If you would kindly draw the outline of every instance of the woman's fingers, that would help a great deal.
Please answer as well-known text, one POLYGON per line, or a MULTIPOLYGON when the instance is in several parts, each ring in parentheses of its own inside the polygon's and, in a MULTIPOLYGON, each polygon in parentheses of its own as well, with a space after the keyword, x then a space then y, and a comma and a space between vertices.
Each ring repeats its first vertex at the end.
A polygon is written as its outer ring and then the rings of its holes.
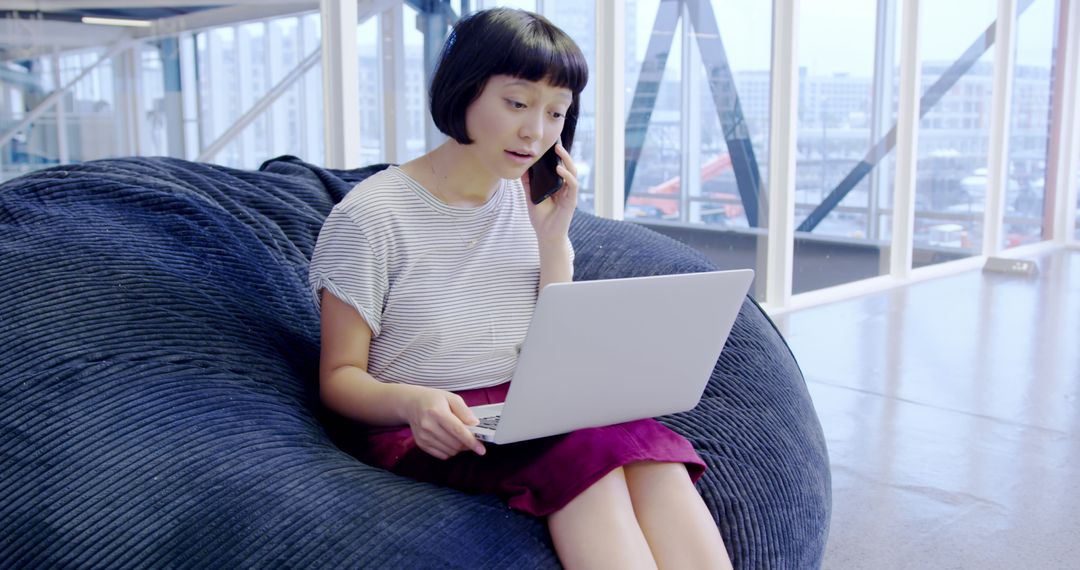
POLYGON ((429 434, 427 440, 429 445, 440 452, 446 457, 451 457, 461 451, 451 438, 448 438, 441 435, 429 434))
POLYGON ((556 153, 562 160, 561 166, 566 167, 570 175, 571 176, 576 179, 577 175, 577 171, 576 166, 567 150, 562 145, 560 141, 555 144, 556 153))
POLYGON ((459 395, 451 393, 447 400, 453 417, 449 418, 451 432, 456 434, 464 449, 469 449, 482 456, 485 451, 484 446, 466 426, 473 426, 478 425, 479 421, 463 399, 459 395))
POLYGON ((449 458, 450 456, 447 449, 440 444, 427 440, 423 440, 417 437, 416 441, 417 445, 421 450, 438 459, 445 460, 449 458))
POLYGON ((476 439, 475 435, 466 428, 464 423, 456 416, 450 416, 452 417, 442 418, 442 425, 446 434, 453 438, 452 444, 456 446, 459 451, 469 449, 480 455, 484 454, 484 446, 476 439))
POLYGON ((564 180, 564 185, 557 194, 566 201, 572 202, 576 205, 576 196, 578 189, 577 168, 568 151, 562 146, 561 141, 556 144, 556 152, 562 160, 561 164, 557 166, 556 171, 564 180))
POLYGON ((453 435, 447 432, 440 427, 439 429, 429 430, 417 437, 417 444, 424 443, 429 447, 438 451, 443 455, 442 459, 449 458, 466 449, 458 439, 453 435))
POLYGON ((468 422, 474 424, 478 422, 463 400, 458 395, 447 392, 445 396, 445 407, 437 406, 428 409, 420 421, 413 426, 417 444, 421 449, 438 458, 443 459, 451 457, 464 450, 471 450, 481 455, 486 451, 484 447, 468 429, 464 422, 468 422))
POLYGON ((417 438, 417 444, 422 450, 437 458, 445 460, 456 455, 465 450, 461 443, 452 437, 445 434, 438 435, 430 434, 423 438, 417 438))
POLYGON ((464 423, 467 425, 478 425, 478 420, 465 402, 463 398, 456 394, 451 394, 448 398, 448 402, 452 413, 464 423))
POLYGON ((564 188, 570 187, 574 190, 576 190, 578 186, 578 182, 576 176, 569 169, 562 165, 557 167, 557 173, 561 175, 565 181, 564 188))

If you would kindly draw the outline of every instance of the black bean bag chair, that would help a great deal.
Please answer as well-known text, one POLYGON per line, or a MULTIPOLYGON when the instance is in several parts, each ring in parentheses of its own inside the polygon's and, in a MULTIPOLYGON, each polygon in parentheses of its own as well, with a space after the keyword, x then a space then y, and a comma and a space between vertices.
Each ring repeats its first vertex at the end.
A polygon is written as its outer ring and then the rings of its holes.
MULTIPOLYGON (((115 159, 33 172, 0 187, 0 567, 249 567, 547 568, 559 566, 543 521, 510 510, 493 496, 475 496, 410 480, 361 463, 337 447, 316 397, 320 316, 306 285, 308 264, 323 218, 353 185, 382 166, 332 172, 283 156, 252 172, 165 158, 115 159)), ((754 301, 748 297, 698 408, 661 420, 690 439, 710 467, 698 486, 716 519, 737 567, 802 568, 820 566, 831 507, 829 469, 822 433, 798 366, 782 338, 754 301)), ((635 225, 577 213, 571 228, 577 280, 709 270, 712 266, 692 249, 635 225)))

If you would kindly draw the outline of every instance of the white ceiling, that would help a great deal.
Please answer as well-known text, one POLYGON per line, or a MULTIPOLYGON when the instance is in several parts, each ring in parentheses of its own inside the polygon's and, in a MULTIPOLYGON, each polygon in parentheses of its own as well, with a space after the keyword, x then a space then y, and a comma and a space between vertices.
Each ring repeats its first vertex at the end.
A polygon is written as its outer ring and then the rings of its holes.
POLYGON ((223 25, 319 9, 318 0, 233 0, 223 4, 222 0, 83 0, 4 0, 0 6, 0 61, 29 59, 41 54, 92 47, 103 47, 128 39, 157 37, 223 25), (80 17, 87 15, 126 19, 144 19, 152 22, 152 27, 140 28, 79 24, 80 17))

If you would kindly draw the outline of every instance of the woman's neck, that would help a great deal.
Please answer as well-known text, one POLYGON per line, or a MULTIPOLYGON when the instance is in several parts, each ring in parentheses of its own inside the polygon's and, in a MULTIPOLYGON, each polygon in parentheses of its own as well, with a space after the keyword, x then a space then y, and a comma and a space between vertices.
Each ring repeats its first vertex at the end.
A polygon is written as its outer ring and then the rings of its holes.
POLYGON ((499 187, 500 180, 475 160, 473 156, 459 143, 450 139, 432 151, 409 163, 405 166, 411 166, 412 173, 419 174, 421 181, 432 181, 424 186, 440 200, 449 205, 476 207, 487 203, 499 187))

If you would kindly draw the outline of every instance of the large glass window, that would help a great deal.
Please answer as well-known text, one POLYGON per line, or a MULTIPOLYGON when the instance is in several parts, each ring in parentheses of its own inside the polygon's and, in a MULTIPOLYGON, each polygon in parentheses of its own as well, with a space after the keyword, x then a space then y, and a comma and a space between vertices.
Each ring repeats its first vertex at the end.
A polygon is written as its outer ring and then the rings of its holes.
POLYGON ((379 16, 373 16, 361 23, 357 30, 358 76, 358 86, 360 118, 360 164, 365 165, 383 161, 384 156, 382 141, 382 75, 378 55, 379 51, 376 42, 379 37, 379 16))
MULTIPOLYGON (((223 135, 232 122, 243 113, 240 97, 240 76, 235 29, 230 26, 211 30, 199 35, 196 42, 199 74, 199 114, 201 122, 200 148, 206 148, 223 135)), ((239 144, 233 144, 212 158, 213 162, 229 165, 239 165, 241 158, 239 144)))
POLYGON ((1009 174, 1005 194, 1005 217, 1002 235, 1003 247, 1007 248, 1042 240, 1050 111, 1052 94, 1053 60, 1057 24, 1055 0, 1036 0, 1017 18, 1015 56, 1010 118, 1008 170, 1009 174))
POLYGON ((986 31, 996 20, 996 3, 985 0, 957 0, 953 2, 929 2, 922 5, 920 44, 923 59, 921 80, 924 94, 933 93, 935 101, 922 111, 923 117, 919 125, 914 231, 914 266, 921 266, 970 256, 980 251, 983 232, 983 213, 985 209, 994 63, 993 44, 986 40, 986 31))
MULTIPOLYGON (((270 134, 270 146, 275 153, 303 156, 305 152, 304 140, 300 126, 302 79, 290 86, 269 110, 270 134)), ((276 85, 298 66, 307 53, 302 49, 300 33, 300 20, 296 18, 279 18, 269 22, 268 30, 269 36, 269 81, 271 85, 276 85)))
MULTIPOLYGON (((0 134, 6 134, 25 118, 26 109, 25 93, 31 88, 41 89, 37 84, 31 81, 28 70, 23 66, 10 62, 0 62, 0 71, 9 79, 0 82, 0 134)), ((0 145, 0 183, 28 171, 28 167, 19 155, 20 139, 25 136, 23 132, 16 132, 8 141, 0 145)))
MULTIPOLYGON (((289 74, 321 43, 319 14, 308 14, 303 16, 281 18, 213 29, 196 35, 197 94, 188 86, 184 86, 189 96, 197 96, 199 116, 200 152, 215 142, 289 74)), ((293 154, 317 164, 324 160, 321 65, 316 63, 215 155, 208 161, 238 168, 256 168, 265 160, 283 154, 293 154)))
POLYGON ((742 200, 752 198, 755 203, 766 185, 769 118, 770 7, 765 2, 712 2, 702 7, 701 13, 679 13, 678 3, 643 0, 626 4, 627 157, 633 174, 624 216, 645 221, 678 222, 707 225, 717 229, 760 227, 762 220, 756 217, 756 203, 747 209, 742 200))
POLYGON ((590 70, 590 80, 580 97, 580 110, 571 154, 578 172, 579 184, 579 208, 590 213, 595 210, 593 166, 595 162, 596 116, 595 88, 597 67, 596 58, 595 17, 595 3, 576 0, 545 0, 543 4, 545 16, 569 35, 578 45, 584 54, 590 70))
POLYGON ((425 131, 430 114, 426 100, 428 79, 424 66, 424 34, 416 28, 419 14, 409 3, 404 3, 404 15, 403 20, 405 56, 405 97, 399 98, 399 112, 403 110, 406 115, 405 126, 405 133, 398 135, 405 137, 405 156, 399 158, 399 162, 403 163, 418 157, 428 150, 425 131), (402 98, 405 106, 400 105, 402 98))
POLYGON ((141 85, 142 108, 145 114, 145 128, 141 130, 142 138, 142 153, 146 155, 159 156, 169 156, 168 146, 170 110, 167 106, 165 76, 167 72, 165 57, 175 56, 176 44, 164 44, 156 42, 147 42, 142 44, 140 49, 142 78, 141 85), (162 53, 167 49, 170 53, 162 53))
MULTIPOLYGON (((30 125, 25 133, 23 158, 31 168, 39 168, 63 162, 75 163, 125 154, 126 133, 124 127, 133 116, 125 111, 136 102, 130 90, 132 78, 125 76, 122 55, 105 61, 93 68, 91 72, 74 84, 60 100, 30 125), (61 141, 59 124, 63 125, 61 141), (63 109, 62 114, 57 112, 59 107, 63 109)), ((31 75, 36 78, 41 90, 30 90, 26 112, 31 111, 56 89, 68 84, 97 62, 107 50, 100 48, 63 54, 57 57, 59 81, 55 80, 54 73, 57 68, 51 56, 40 58, 30 64, 31 75)))
MULTIPOLYGON (((534 12, 538 9, 536 0, 480 0, 477 2, 479 9, 484 9, 496 7, 505 7, 516 8, 534 12)), ((544 0, 546 4, 550 0, 544 0)))
POLYGON ((626 142, 626 159, 631 165, 627 181, 631 189, 626 200, 624 216, 628 219, 647 218, 662 220, 678 220, 681 188, 678 184, 681 170, 682 150, 681 126, 682 122, 681 96, 683 20, 677 9, 680 3, 640 0, 626 4, 626 61, 635 63, 625 73, 627 99, 625 103, 628 112, 626 142))
MULTIPOLYGON (((303 76, 299 99, 301 112, 300 117, 300 134, 304 141, 303 146, 305 153, 298 156, 313 163, 321 164, 325 162, 325 148, 323 114, 322 79, 322 67, 319 61, 303 76)), ((321 21, 319 13, 307 14, 301 18, 300 29, 301 42, 303 54, 308 54, 321 45, 321 21)))
MULTIPOLYGON (((771 3, 746 0, 732 1, 713 0, 709 3, 716 21, 711 22, 705 13, 692 23, 694 35, 689 36, 691 48, 683 55, 690 59, 688 68, 697 87, 695 91, 684 95, 685 104, 689 105, 687 149, 701 149, 684 159, 685 190, 681 192, 683 201, 681 220, 693 223, 702 223, 716 229, 725 228, 749 230, 742 235, 752 235, 767 224, 766 210, 758 206, 768 189, 769 133, 770 125, 771 3)), ((747 267, 754 265, 748 256, 741 261, 747 267)))
POLYGON ((795 203, 795 233, 793 287, 795 293, 875 276, 889 269, 886 256, 893 186, 893 148, 885 145, 881 157, 868 154, 895 126, 895 95, 898 84, 895 60, 899 2, 849 2, 842 11, 831 2, 809 2, 802 4, 798 52, 800 73, 795 203), (876 37, 879 16, 882 21, 882 37, 876 37), (877 6, 886 6, 886 12, 878 14, 877 6))
MULTIPOLYGON (((241 113, 231 116, 228 127, 261 100, 269 89, 269 68, 266 23, 259 22, 238 26, 236 31, 237 43, 238 71, 242 74, 238 82, 239 88, 241 113)), ((268 134, 269 113, 263 113, 245 128, 237 140, 240 159, 239 166, 253 168, 269 157, 268 134)))
MULTIPOLYGON (((768 152, 771 34, 771 3, 748 0, 718 0, 689 4, 656 0, 626 2, 626 102, 627 114, 626 149, 628 194, 624 216, 694 246, 721 267, 755 267, 758 259, 759 236, 765 231, 766 209, 759 207, 768 186, 768 152)), ((760 284, 765 277, 763 267, 758 267, 760 284)))

